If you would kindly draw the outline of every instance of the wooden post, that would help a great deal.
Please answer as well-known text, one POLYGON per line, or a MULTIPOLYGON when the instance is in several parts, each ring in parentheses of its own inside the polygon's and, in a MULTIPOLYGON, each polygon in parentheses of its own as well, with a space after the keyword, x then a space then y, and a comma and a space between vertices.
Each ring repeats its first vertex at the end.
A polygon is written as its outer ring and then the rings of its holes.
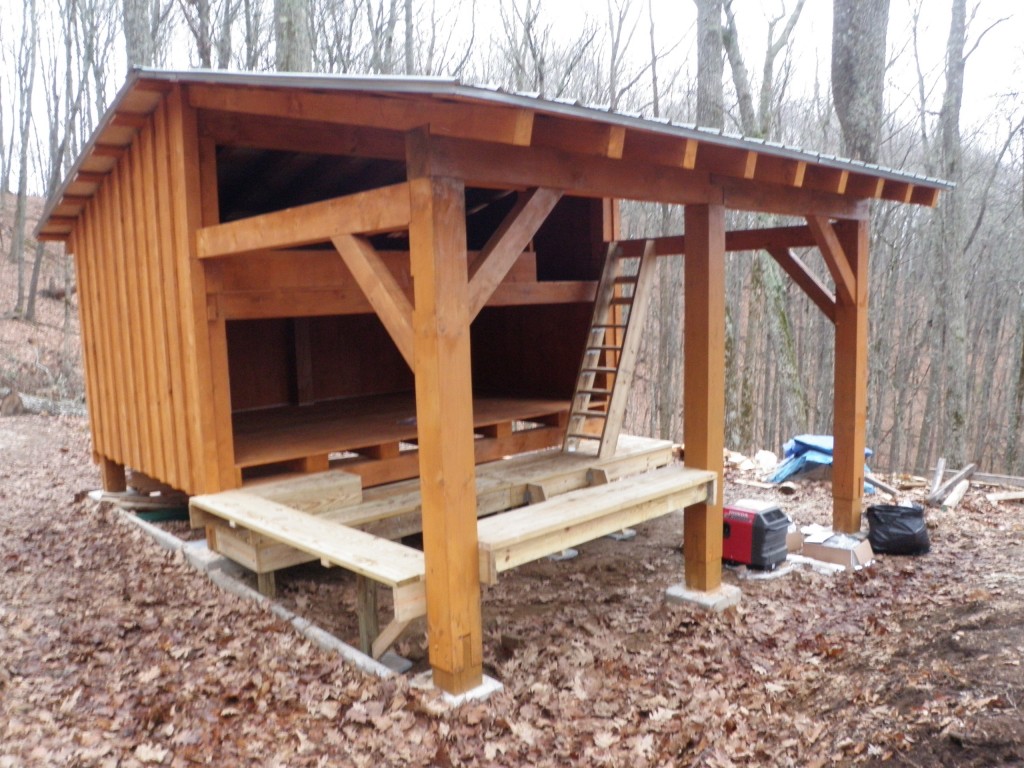
POLYGON ((378 615, 377 582, 362 575, 357 575, 356 581, 357 603, 357 614, 359 623, 360 649, 368 655, 372 655, 374 641, 380 635, 378 615))
POLYGON ((125 466, 101 455, 99 460, 100 466, 102 487, 105 492, 123 492, 127 489, 125 466))
POLYGON ((834 453, 832 473, 833 495, 833 527, 836 531, 857 532, 861 526, 861 502, 863 494, 868 362, 868 260, 869 222, 863 220, 841 222, 834 227, 853 276, 853 298, 847 300, 837 290, 834 380, 834 453))
POLYGON ((425 175, 430 156, 429 138, 425 132, 410 133, 407 148, 409 162, 412 218, 410 229, 411 268, 414 279, 414 362, 429 644, 429 655, 435 686, 456 695, 482 683, 482 637, 476 507, 468 277, 466 244, 464 187, 462 181, 425 175))
POLYGON ((684 337, 684 433, 686 465, 718 473, 717 497, 709 502, 688 507, 684 514, 685 583, 690 590, 715 591, 721 584, 724 422, 725 330, 725 230, 724 207, 718 204, 685 206, 686 257, 684 261, 684 337))

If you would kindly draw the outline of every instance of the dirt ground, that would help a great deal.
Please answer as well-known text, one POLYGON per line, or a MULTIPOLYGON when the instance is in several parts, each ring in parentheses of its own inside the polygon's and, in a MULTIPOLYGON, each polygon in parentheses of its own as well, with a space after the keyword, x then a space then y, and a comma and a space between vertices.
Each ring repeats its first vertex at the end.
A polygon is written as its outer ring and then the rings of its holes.
MULTIPOLYGON (((881 558, 866 571, 830 577, 802 569, 770 581, 725 577, 743 589, 741 606, 718 615, 664 603, 664 589, 681 580, 681 519, 676 515, 642 527, 633 542, 594 541, 573 562, 532 564, 512 571, 484 594, 486 670, 506 687, 488 701, 447 710, 435 694, 411 688, 406 678, 383 681, 364 676, 301 638, 264 608, 221 591, 177 556, 164 552, 112 510, 83 498, 99 481, 89 458, 87 425, 79 418, 24 415, 0 420, 0 766, 628 765, 632 766, 898 764, 922 766, 1024 764, 1024 563, 1024 513, 1013 502, 994 507, 975 489, 957 511, 930 511, 932 554, 916 558, 881 558)), ((282 599, 295 610, 352 640, 350 582, 339 572, 303 566, 281 576, 282 599)), ((827 489, 814 485, 785 500, 786 509, 801 522, 828 522, 827 489)), ((423 664, 423 635, 418 633, 400 642, 399 651, 423 664)), ((730 497, 768 492, 729 485, 730 497)))

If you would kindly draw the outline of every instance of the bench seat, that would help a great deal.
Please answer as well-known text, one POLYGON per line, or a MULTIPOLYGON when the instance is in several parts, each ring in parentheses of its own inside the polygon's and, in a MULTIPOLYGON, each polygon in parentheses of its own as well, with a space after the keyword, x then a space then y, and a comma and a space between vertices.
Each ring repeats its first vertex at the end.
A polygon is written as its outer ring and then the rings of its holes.
POLYGON ((540 502, 480 520, 478 524, 481 582, 495 584, 500 572, 686 507, 714 497, 717 476, 712 472, 671 465, 650 472, 568 492, 540 502))
POLYGON ((274 540, 287 541, 289 546, 320 560, 326 566, 341 566, 359 575, 360 631, 362 648, 378 659, 411 621, 426 614, 424 553, 413 548, 294 509, 258 495, 243 491, 229 491, 210 495, 192 497, 191 508, 274 540), (375 582, 393 588, 394 620, 381 632, 377 632, 375 582))

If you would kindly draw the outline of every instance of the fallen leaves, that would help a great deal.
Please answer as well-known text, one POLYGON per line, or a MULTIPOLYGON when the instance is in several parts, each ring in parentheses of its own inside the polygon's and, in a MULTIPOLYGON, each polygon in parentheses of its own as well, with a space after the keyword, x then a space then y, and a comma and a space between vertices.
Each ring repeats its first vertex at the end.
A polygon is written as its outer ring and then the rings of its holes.
MULTIPOLYGON (((1012 520, 1000 527, 968 496, 955 515, 938 517, 931 556, 913 559, 888 558, 854 577, 797 572, 776 581, 743 582, 744 602, 723 615, 664 605, 663 589, 681 578, 678 517, 641 527, 633 543, 593 542, 570 564, 537 563, 511 572, 485 593, 485 666, 506 685, 503 693, 455 709, 404 681, 367 678, 306 641, 262 608, 228 595, 105 510, 72 500, 77 491, 96 484, 82 421, 19 416, 1 426, 18 434, 4 470, 11 479, 0 526, 0 766, 369 765, 696 765, 876 763, 911 755, 917 764, 936 764, 933 751, 955 745, 966 763, 1005 753, 1024 760, 1015 694, 1024 684, 1020 635, 1024 586, 1020 564, 1007 554, 1012 520), (59 478, 45 469, 57 446, 69 446, 59 478)), ((300 592, 314 621, 326 622, 351 584, 334 572, 300 592)), ((809 522, 826 522, 829 508, 824 488, 807 487, 787 510, 809 522)), ((423 636, 409 636, 402 646, 423 665, 423 636)))

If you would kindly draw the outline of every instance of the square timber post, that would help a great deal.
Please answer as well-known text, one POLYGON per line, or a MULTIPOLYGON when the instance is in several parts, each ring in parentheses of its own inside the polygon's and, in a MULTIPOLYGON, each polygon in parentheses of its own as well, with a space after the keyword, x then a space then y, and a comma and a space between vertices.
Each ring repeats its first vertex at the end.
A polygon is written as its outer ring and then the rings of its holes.
POLYGON ((426 571, 427 621, 429 656, 435 686, 455 695, 469 690, 482 683, 482 635, 477 528, 467 251, 466 244, 464 182, 432 175, 430 136, 423 130, 410 133, 407 140, 412 219, 410 227, 411 268, 414 286, 413 318, 415 383, 423 536, 426 571))
POLYGON ((853 299, 845 299, 838 290, 836 301, 834 384, 834 453, 832 473, 833 493, 833 529, 850 533, 860 531, 864 476, 868 359, 868 276, 869 220, 841 221, 835 225, 836 233, 853 276, 853 299))
POLYGON ((685 585, 690 590, 710 592, 720 588, 722 571, 724 435, 725 381, 725 213, 722 204, 686 205, 684 214, 686 246, 684 265, 684 428, 685 460, 686 466, 713 471, 718 474, 716 498, 687 508, 684 513, 685 585))

